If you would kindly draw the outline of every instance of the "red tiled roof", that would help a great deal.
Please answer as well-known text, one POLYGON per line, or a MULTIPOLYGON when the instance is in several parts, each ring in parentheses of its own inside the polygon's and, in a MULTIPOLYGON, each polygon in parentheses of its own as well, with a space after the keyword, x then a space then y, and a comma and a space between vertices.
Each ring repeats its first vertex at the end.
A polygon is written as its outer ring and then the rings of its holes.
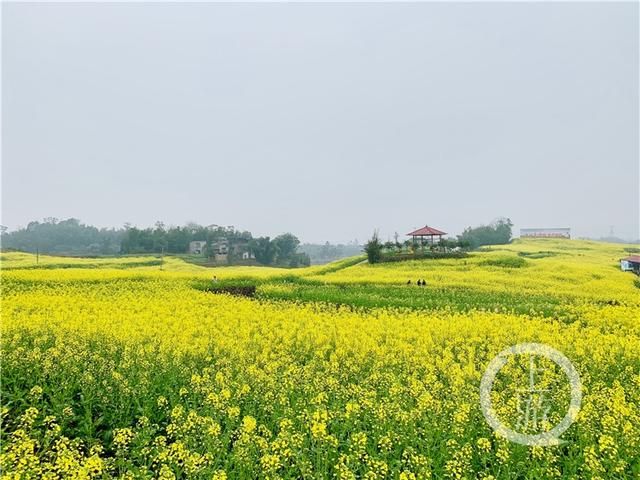
POLYGON ((437 229, 427 226, 426 226, 414 231, 407 234, 407 236, 420 236, 441 235, 446 235, 446 232, 441 231, 437 229))
POLYGON ((622 259, 622 260, 635 263, 640 263, 640 255, 632 255, 627 257, 622 259))

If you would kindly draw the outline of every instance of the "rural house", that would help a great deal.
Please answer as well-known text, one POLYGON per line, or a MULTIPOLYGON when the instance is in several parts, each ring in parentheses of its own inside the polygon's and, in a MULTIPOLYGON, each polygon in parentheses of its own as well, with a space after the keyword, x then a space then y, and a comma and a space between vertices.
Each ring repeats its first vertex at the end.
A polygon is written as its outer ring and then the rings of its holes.
POLYGON ((189 244, 189 248, 188 253, 193 254, 199 255, 203 254, 206 247, 207 242, 205 241, 191 241, 189 244))
POLYGON ((249 242, 245 240, 239 240, 234 243, 231 249, 232 254, 237 258, 244 260, 248 260, 255 259, 255 257, 249 246, 249 242))
POLYGON ((240 259, 245 260, 251 260, 255 258, 249 247, 249 242, 244 240, 237 240, 230 243, 226 238, 222 238, 216 242, 212 242, 211 249, 212 256, 216 263, 221 263, 236 262, 240 259))
POLYGON ((640 276, 640 255, 632 255, 627 257, 620 260, 620 266, 622 271, 632 271, 640 276))
POLYGON ((228 263, 229 245, 227 239, 223 237, 216 241, 211 244, 211 249, 210 253, 212 258, 214 259, 216 263, 228 263))

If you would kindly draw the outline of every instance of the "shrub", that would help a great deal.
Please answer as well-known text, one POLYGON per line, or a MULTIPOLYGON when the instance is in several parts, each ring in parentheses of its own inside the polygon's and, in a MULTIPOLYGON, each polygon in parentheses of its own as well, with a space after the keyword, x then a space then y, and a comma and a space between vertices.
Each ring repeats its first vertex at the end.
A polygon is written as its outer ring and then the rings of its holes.
POLYGON ((480 265, 485 266, 492 266, 506 268, 521 268, 526 266, 528 262, 524 259, 519 257, 500 257, 492 259, 488 259, 481 262, 480 265))
POLYGON ((556 256, 560 254, 557 252, 550 251, 528 252, 521 251, 517 253, 519 256, 528 258, 537 259, 556 256))
POLYGON ((465 252, 460 251, 456 252, 450 252, 428 251, 423 252, 417 251, 418 252, 408 253, 383 254, 379 261, 382 262, 396 262, 412 260, 431 259, 443 259, 464 258, 469 255, 465 252))
POLYGON ((372 264, 380 262, 382 256, 382 252, 383 246, 379 239, 378 232, 374 231, 372 238, 367 242, 364 248, 365 253, 367 254, 368 262, 372 264))

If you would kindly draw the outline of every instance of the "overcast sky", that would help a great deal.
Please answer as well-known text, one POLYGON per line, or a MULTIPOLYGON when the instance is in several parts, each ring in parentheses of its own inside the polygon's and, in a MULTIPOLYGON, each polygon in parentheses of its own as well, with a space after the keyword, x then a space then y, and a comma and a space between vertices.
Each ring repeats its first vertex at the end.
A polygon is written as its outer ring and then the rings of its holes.
POLYGON ((44 217, 75 217, 97 226, 152 225, 155 221, 231 225, 269 236, 290 230, 304 241, 363 241, 377 227, 383 238, 428 224, 456 235, 466 226, 487 223, 500 216, 510 217, 517 227, 571 227, 575 236, 606 236, 613 225, 617 236, 637 239, 639 234, 638 2, 622 4, 588 3, 239 4, 2 4, 2 224, 14 228, 44 217))

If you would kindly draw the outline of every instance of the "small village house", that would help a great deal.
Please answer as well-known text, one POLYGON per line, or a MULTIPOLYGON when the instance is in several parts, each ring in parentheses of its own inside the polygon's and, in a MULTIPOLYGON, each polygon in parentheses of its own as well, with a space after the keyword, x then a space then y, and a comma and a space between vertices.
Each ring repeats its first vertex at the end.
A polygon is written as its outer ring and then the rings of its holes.
POLYGON ((229 244, 226 238, 222 238, 217 241, 211 244, 211 250, 210 255, 216 263, 228 263, 229 248, 229 244))
POLYGON ((191 241, 189 244, 189 248, 188 252, 189 254, 200 255, 204 253, 206 246, 207 242, 205 241, 191 241))
POLYGON ((251 250, 249 246, 249 241, 240 240, 235 242, 234 243, 231 249, 232 253, 236 258, 240 258, 243 260, 250 260, 255 259, 255 256, 251 250))
POLYGON ((631 255, 620 260, 620 266, 622 271, 632 271, 640 276, 640 255, 631 255))
POLYGON ((249 241, 245 239, 229 239, 225 237, 219 237, 217 240, 213 241, 207 246, 207 242, 202 240, 190 241, 188 249, 188 253, 194 255, 203 255, 207 254, 216 264, 221 264, 236 263, 240 260, 247 262, 255 261, 255 256, 251 250, 249 241))
POLYGON ((255 258, 249 247, 249 242, 244 240, 237 240, 233 242, 229 242, 226 238, 223 238, 211 244, 211 251, 213 260, 217 263, 223 264, 231 261, 234 263, 241 259, 245 261, 254 260, 255 258))

